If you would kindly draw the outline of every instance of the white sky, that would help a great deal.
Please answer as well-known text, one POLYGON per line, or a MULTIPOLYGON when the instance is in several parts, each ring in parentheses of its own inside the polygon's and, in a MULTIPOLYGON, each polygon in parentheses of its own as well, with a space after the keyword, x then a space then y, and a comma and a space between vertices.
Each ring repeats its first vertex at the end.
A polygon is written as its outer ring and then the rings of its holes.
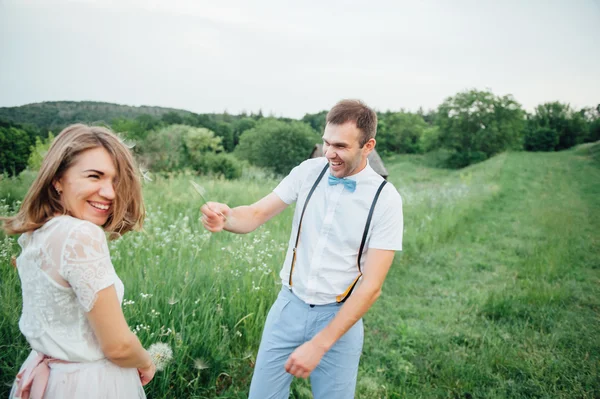
POLYGON ((331 0, 278 1, 130 0, 0 0, 0 106, 13 106, 42 101, 75 100, 103 101, 131 105, 152 105, 185 109, 198 113, 256 111, 297 118, 307 113, 328 109, 341 98, 359 98, 379 110, 435 108, 447 97, 467 88, 490 89, 497 95, 512 94, 529 111, 542 102, 560 100, 578 108, 600 104, 600 0, 431 0, 421 1, 387 0, 351 1, 331 0))

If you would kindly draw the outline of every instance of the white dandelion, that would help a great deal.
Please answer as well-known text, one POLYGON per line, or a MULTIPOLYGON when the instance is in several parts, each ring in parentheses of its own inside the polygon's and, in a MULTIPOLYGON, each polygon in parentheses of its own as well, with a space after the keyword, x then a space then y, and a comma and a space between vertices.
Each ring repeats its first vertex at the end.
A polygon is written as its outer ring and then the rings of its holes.
POLYGON ((209 368, 208 364, 206 362, 199 358, 195 358, 197 359, 194 359, 194 368, 196 368, 198 370, 203 370, 209 368))
POLYGON ((148 352, 153 361, 156 366, 156 369, 160 371, 164 370, 173 357, 173 352, 171 348, 168 344, 164 343, 154 343, 148 348, 148 352))

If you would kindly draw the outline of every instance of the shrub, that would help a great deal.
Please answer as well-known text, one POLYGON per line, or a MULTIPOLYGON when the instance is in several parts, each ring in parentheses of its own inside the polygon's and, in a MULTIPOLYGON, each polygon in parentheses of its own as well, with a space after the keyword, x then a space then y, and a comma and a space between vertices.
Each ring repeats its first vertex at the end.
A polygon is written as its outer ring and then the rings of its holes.
POLYGON ((481 151, 469 151, 465 152, 455 152, 447 158, 446 162, 446 166, 450 168, 462 168, 475 163, 481 162, 487 159, 488 155, 481 151))
POLYGON ((308 158, 314 145, 321 140, 319 136, 311 127, 304 123, 295 121, 285 122, 269 118, 260 120, 255 127, 246 131, 241 135, 239 144, 236 148, 236 154, 242 159, 246 160, 255 165, 268 168, 279 174, 288 174, 292 168, 308 158))
POLYGON ((541 127, 534 130, 530 130, 526 133, 525 138, 524 146, 525 150, 530 151, 554 151, 559 141, 559 135, 557 131, 551 128, 547 127, 541 127))
POLYGON ((222 175, 227 179, 235 179, 241 177, 242 173, 242 164, 236 157, 231 154, 222 153, 216 154, 217 153, 206 152, 197 157, 192 166, 197 172, 204 174, 222 175))
POLYGON ((188 167, 194 167, 194 163, 201 162, 202 157, 207 153, 222 151, 221 138, 215 137, 213 132, 205 128, 198 128, 185 125, 170 125, 159 130, 150 132, 146 140, 140 144, 140 158, 145 167, 153 171, 176 171, 188 167))

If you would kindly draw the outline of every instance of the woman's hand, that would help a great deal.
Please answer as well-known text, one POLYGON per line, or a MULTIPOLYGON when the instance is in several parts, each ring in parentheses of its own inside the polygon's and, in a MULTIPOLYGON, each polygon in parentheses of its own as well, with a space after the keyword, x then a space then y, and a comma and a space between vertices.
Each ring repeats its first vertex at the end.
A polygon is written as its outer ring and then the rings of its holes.
POLYGON ((156 367, 154 363, 152 362, 149 367, 143 368, 138 368, 138 371, 142 385, 144 386, 148 384, 154 377, 156 371, 156 367))

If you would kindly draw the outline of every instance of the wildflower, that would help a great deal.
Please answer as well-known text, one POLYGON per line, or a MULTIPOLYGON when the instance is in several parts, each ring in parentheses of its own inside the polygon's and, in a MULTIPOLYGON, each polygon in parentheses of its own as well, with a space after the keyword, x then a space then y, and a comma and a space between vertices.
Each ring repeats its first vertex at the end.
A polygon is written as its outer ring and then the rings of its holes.
POLYGON ((172 306, 179 302, 179 300, 174 298, 174 296, 171 296, 168 300, 168 304, 172 306))
POLYGON ((194 359, 194 368, 198 369, 196 370, 201 370, 209 368, 208 364, 204 361, 201 359, 198 358, 194 359))
POLYGON ((154 343, 148 348, 148 352, 153 361, 156 366, 156 369, 160 371, 164 370, 168 363, 172 360, 173 352, 171 348, 168 344, 164 343, 154 343))

